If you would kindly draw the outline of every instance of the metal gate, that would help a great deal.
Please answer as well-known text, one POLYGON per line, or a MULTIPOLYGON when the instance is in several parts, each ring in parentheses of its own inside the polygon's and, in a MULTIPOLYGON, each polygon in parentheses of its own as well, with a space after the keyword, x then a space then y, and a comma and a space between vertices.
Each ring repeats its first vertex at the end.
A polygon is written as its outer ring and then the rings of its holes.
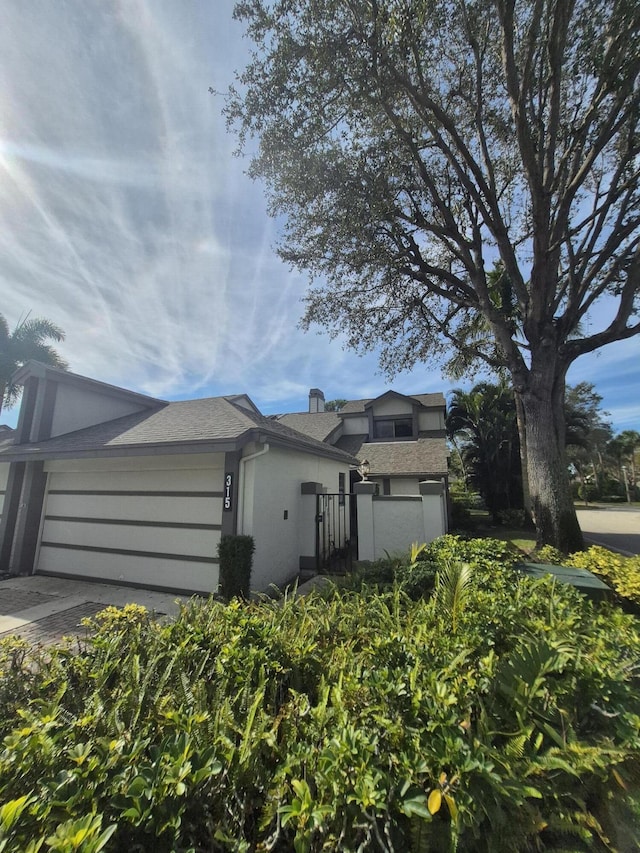
POLYGON ((347 493, 330 494, 324 493, 316 495, 316 570, 320 573, 345 573, 352 568, 353 555, 357 553, 357 524, 355 496, 347 493))

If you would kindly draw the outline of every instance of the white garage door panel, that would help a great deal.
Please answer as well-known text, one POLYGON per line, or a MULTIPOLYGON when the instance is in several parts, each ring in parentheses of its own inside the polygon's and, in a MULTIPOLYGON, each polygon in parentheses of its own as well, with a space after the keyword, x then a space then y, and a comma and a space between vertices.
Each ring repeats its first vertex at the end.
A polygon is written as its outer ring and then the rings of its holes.
POLYGON ((125 519, 132 519, 140 521, 156 521, 201 524, 220 523, 222 508, 222 498, 171 497, 92 495, 63 495, 50 493, 47 498, 46 509, 46 516, 103 518, 112 520, 125 519))
POLYGON ((66 490, 94 490, 107 491, 111 490, 134 491, 142 490, 157 491, 171 490, 176 491, 223 491, 223 473, 221 469, 209 468, 168 471, 164 470, 122 471, 52 472, 52 479, 56 484, 51 488, 66 490))
POLYGON ((166 458, 143 458, 137 468, 123 460, 75 460, 65 469, 60 461, 49 471, 36 571, 183 590, 211 592, 216 590, 218 581, 217 552, 222 521, 222 459, 209 456, 173 460, 173 469, 166 458))
POLYGON ((78 546, 87 545, 92 547, 122 549, 137 551, 205 557, 216 557, 220 531, 216 530, 187 529, 150 526, 107 524, 78 521, 60 521, 45 519, 41 540, 44 544, 49 542, 65 544, 71 543, 78 546))
POLYGON ((108 554, 97 552, 86 552, 50 547, 41 547, 38 572, 66 575, 75 575, 114 582, 123 582, 174 589, 208 593, 216 591, 218 584, 218 566, 214 564, 191 562, 179 562, 162 558, 134 557, 126 555, 108 554))

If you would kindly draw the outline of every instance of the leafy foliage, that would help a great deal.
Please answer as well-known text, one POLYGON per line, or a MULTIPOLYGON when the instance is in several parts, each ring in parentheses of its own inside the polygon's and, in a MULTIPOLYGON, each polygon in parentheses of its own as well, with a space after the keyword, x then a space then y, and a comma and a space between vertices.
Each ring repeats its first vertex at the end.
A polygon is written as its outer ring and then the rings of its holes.
POLYGON ((255 137, 249 174, 266 182, 271 211, 283 223, 280 256, 318 282, 308 295, 303 325, 320 324, 358 351, 375 350, 389 375, 420 362, 445 361, 454 373, 453 349, 461 354, 463 366, 478 360, 509 375, 523 415, 531 508, 540 540, 569 551, 583 544, 571 497, 563 446, 565 377, 572 362, 608 343, 640 334, 638 313, 640 209, 638 109, 640 102, 640 6, 630 0, 402 0, 241 0, 234 9, 253 45, 251 57, 228 96, 227 116, 243 144, 255 137))
POLYGON ((513 392, 505 382, 494 384, 484 382, 476 385, 468 392, 455 388, 449 402, 447 417, 447 431, 449 438, 463 443, 460 452, 466 476, 466 485, 478 491, 495 522, 499 521, 501 511, 522 508, 523 500, 519 446, 515 406, 513 392))
POLYGON ((77 654, 58 646, 45 655, 5 643, 0 650, 0 728, 4 738, 0 756, 0 851, 173 851, 416 851, 594 851, 635 849, 640 838, 637 820, 640 693, 634 668, 640 658, 640 636, 636 619, 615 609, 596 607, 575 591, 546 580, 532 581, 510 570, 513 558, 502 542, 446 538, 413 549, 408 565, 467 566, 464 599, 452 631, 452 612, 436 594, 411 601, 396 582, 384 591, 331 589, 327 594, 252 603, 191 600, 174 623, 161 624, 138 609, 95 619, 95 633, 77 654), (10 692, 20 683, 21 694, 12 702, 10 692))
POLYGON ((219 566, 219 593, 226 600, 236 597, 248 598, 250 591, 250 584, 253 556, 255 545, 253 537, 246 535, 224 534, 221 538, 218 546, 219 566))
POLYGON ((552 561, 561 564, 586 569, 601 577, 608 584, 613 588, 618 595, 640 607, 640 556, 628 557, 612 552, 602 546, 592 546, 587 551, 575 553, 567 557, 557 554, 551 549, 543 549, 538 555, 540 559, 552 561))
POLYGON ((67 364, 47 341, 62 342, 65 337, 64 332, 52 322, 43 318, 32 318, 28 315, 18 323, 12 333, 5 317, 0 313, 0 412, 4 404, 8 409, 15 404, 20 395, 20 387, 11 383, 11 377, 15 371, 27 361, 31 359, 60 368, 66 368, 67 364))

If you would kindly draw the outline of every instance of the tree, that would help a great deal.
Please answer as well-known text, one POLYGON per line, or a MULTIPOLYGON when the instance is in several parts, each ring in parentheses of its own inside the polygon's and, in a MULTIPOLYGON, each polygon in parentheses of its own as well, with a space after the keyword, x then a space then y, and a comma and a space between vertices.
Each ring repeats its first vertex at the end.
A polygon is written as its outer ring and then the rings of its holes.
POLYGON ((635 499, 636 481, 636 466, 635 461, 637 452, 640 448, 640 434, 635 430, 624 430, 619 436, 622 442, 629 461, 630 469, 630 481, 635 499))
POLYGON ((4 315, 0 314, 0 413, 3 407, 10 408, 16 403, 21 391, 19 386, 12 384, 11 378, 15 371, 27 361, 33 359, 48 365, 66 369, 67 364, 47 341, 62 342, 65 337, 64 332, 49 320, 42 318, 34 318, 30 319, 28 315, 18 323, 12 333, 4 315))
POLYGON ((639 135, 640 5, 634 0, 331 0, 245 0, 236 4, 235 17, 245 22, 256 51, 227 100, 227 119, 238 130, 241 149, 252 136, 260 139, 249 172, 267 183, 271 214, 283 216, 280 256, 317 279, 308 295, 304 324, 320 323, 358 350, 380 349, 381 366, 391 374, 417 363, 447 358, 451 349, 469 349, 491 367, 508 371, 525 420, 529 485, 538 541, 572 551, 583 544, 571 497, 564 447, 565 376, 574 360, 607 344, 639 334, 640 248, 639 135), (497 261, 502 265, 513 292, 513 305, 502 305, 485 272, 497 261), (481 314, 496 346, 485 347, 469 338, 469 323, 481 314))
POLYGON ((338 398, 333 400, 327 401, 325 404, 325 411, 330 412, 339 412, 342 408, 347 402, 347 399, 338 398))
POLYGON ((595 390, 593 384, 586 382, 581 382, 567 389, 565 405, 566 441, 568 459, 580 481, 582 494, 586 501, 591 490, 597 496, 605 486, 606 476, 604 457, 607 444, 613 436, 611 425, 607 420, 608 413, 601 411, 602 397, 595 390))
POLYGON ((616 459, 628 501, 635 499, 636 485, 636 471, 635 458, 637 450, 640 448, 640 433, 634 430, 625 430, 613 438, 609 445, 609 450, 616 459))
POLYGON ((513 391, 502 381, 496 385, 488 383, 479 383, 468 392, 455 388, 449 401, 447 420, 447 434, 452 441, 456 436, 463 441, 459 452, 466 480, 480 493, 494 521, 499 523, 501 511, 523 507, 519 457, 519 445, 513 391))

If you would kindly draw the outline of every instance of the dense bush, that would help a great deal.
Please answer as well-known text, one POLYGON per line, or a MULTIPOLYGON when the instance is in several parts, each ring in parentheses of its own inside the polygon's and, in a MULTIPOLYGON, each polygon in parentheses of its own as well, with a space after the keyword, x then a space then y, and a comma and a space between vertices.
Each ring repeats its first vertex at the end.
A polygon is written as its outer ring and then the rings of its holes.
POLYGON ((547 546, 538 552, 538 558, 546 561, 588 570, 599 576, 620 596, 640 606, 640 556, 626 557, 600 546, 592 546, 588 550, 575 553, 567 557, 547 546))
POLYGON ((508 569, 512 558, 503 543, 444 538, 413 555, 412 563, 434 564, 438 574, 432 596, 412 602, 397 585, 387 591, 334 590, 329 595, 245 603, 189 602, 175 622, 161 625, 138 608, 109 612, 93 623, 96 632, 78 655, 61 646, 45 655, 5 643, 0 654, 0 851, 176 851, 440 851, 491 852, 562 850, 636 850, 640 836, 634 816, 640 742, 639 635, 636 618, 607 607, 596 607, 574 590, 546 579, 534 582, 508 569))
POLYGON ((460 531, 470 531, 474 529, 476 525, 471 510, 483 505, 481 499, 476 493, 469 492, 458 482, 451 484, 450 493, 450 511, 449 526, 451 530, 460 531))
MULTIPOLYGON (((375 561, 364 561, 356 563, 352 572, 342 578, 336 580, 335 584, 341 589, 370 594, 376 591, 388 591, 396 584, 403 593, 414 601, 431 593, 434 588, 438 562, 428 556, 426 546, 414 544, 409 555, 388 555, 375 561)), ((332 591, 328 594, 333 595, 332 591)))
POLYGON ((253 556, 255 545, 253 536, 226 534, 221 536, 218 547, 219 565, 219 593, 227 601, 235 597, 247 598, 250 593, 250 584, 253 556))

